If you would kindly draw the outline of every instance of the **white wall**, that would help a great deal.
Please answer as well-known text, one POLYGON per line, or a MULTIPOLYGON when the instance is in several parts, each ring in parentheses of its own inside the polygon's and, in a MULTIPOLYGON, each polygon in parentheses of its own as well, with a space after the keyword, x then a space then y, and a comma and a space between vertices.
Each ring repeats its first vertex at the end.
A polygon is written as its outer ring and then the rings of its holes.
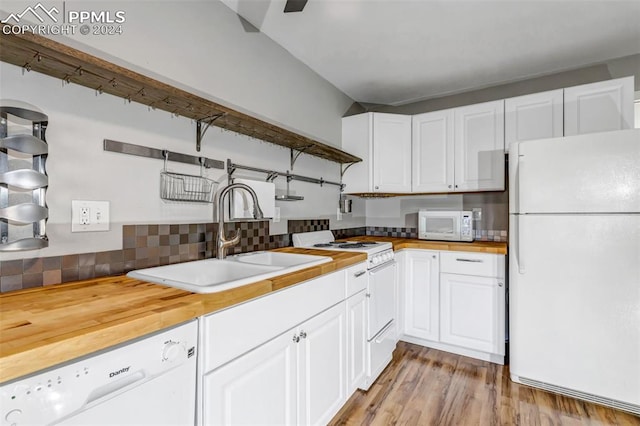
POLYGON ((463 204, 463 196, 460 194, 444 194, 442 195, 416 196, 406 197, 395 197, 375 199, 370 199, 366 201, 366 226, 383 227, 405 227, 416 228, 418 224, 417 213, 420 209, 447 210, 462 210, 463 204))
MULTIPOLYGON (((289 150, 213 127, 205 135, 201 153, 195 152, 195 123, 185 118, 176 118, 163 111, 150 111, 144 106, 105 94, 97 96, 92 90, 76 85, 62 85, 62 81, 34 72, 22 73, 21 68, 0 62, 0 98, 21 100, 37 106, 49 116, 47 135, 50 150, 47 162, 47 170, 50 180, 47 198, 50 214, 47 230, 51 246, 42 250, 16 253, 0 253, 0 259, 5 260, 120 249, 122 245, 122 225, 140 223, 190 223, 211 221, 212 205, 163 202, 159 197, 159 174, 163 166, 163 161, 102 151, 104 138, 222 160, 229 158, 236 163, 281 171, 289 169, 289 150), (110 200, 111 230, 107 232, 70 233, 71 199, 92 200, 110 200)), ((277 202, 283 218, 327 218, 335 216, 339 194, 339 188, 293 181, 291 189, 306 197, 303 202, 277 202)), ((339 164, 302 154, 295 165, 295 173, 339 181, 339 164)), ((169 162, 170 170, 198 175, 199 167, 169 162)), ((213 179, 227 176, 225 171, 211 169, 206 174, 213 179)), ((286 221, 274 226, 274 233, 286 232, 286 221)), ((285 181, 281 178, 276 180, 276 191, 284 191, 285 181)))
MULTIPOLYGON (((186 0, 84 1, 66 1, 65 10, 125 11, 126 20, 122 25, 123 35, 81 35, 78 30, 74 36, 48 36, 53 39, 197 94, 319 140, 339 147, 341 143, 341 118, 353 101, 269 38, 258 32, 246 32, 236 14, 219 0, 186 0)), ((0 7, 4 12, 21 12, 26 6, 33 5, 33 1, 3 1, 0 7)), ((56 5, 62 11, 62 1, 46 1, 47 7, 56 5)))

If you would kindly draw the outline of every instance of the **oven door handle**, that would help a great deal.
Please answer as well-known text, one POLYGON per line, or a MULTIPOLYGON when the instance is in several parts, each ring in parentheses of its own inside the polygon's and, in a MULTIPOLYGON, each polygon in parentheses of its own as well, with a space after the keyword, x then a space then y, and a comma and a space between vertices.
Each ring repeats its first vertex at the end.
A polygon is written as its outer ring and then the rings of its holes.
POLYGON ((387 262, 374 268, 369 270, 369 274, 372 275, 374 275, 384 269, 388 267, 393 266, 396 264, 395 260, 393 261, 387 262))
POLYGON ((382 342, 385 339, 385 335, 387 331, 391 328, 393 324, 393 320, 391 320, 374 338, 374 342, 378 344, 382 342))

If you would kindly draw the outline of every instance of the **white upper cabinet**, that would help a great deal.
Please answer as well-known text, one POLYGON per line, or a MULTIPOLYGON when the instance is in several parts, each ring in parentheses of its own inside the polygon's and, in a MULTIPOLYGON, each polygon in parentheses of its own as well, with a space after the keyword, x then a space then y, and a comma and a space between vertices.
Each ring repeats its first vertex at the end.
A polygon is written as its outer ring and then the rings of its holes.
POLYGON ((504 131, 504 100, 499 100, 454 109, 454 157, 455 161, 454 172, 454 191, 461 191, 504 190, 505 186, 504 131))
POLYGON ((506 99, 505 104, 505 147, 508 152, 510 144, 514 142, 563 136, 563 89, 554 90, 506 99))
POLYGON ((452 109, 432 112, 413 116, 413 131, 412 192, 449 192, 493 190, 504 190, 504 101, 501 100, 452 109))
POLYGON ((629 77, 571 87, 564 90, 564 135, 568 136, 633 128, 634 114, 633 108, 634 88, 634 77, 629 77))
POLYGON ((342 148, 363 159, 361 163, 354 164, 344 175, 343 181, 346 185, 346 193, 373 192, 411 192, 411 116, 406 115, 379 113, 367 113, 343 118, 342 123, 342 148))
POLYGON ((412 127, 412 192, 446 192, 453 191, 454 171, 453 167, 454 147, 454 109, 438 111, 413 116, 412 127))

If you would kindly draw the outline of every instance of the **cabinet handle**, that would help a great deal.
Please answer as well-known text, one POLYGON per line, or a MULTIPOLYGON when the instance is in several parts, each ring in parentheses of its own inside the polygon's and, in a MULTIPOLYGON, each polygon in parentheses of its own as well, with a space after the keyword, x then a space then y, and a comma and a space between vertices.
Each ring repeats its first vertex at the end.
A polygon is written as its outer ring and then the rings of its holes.
POLYGON ((452 187, 452 185, 448 185, 448 188, 451 189, 452 187))
POLYGON ((504 284, 501 282, 498 283, 499 287, 503 287, 504 284))
POLYGON ((432 258, 435 259, 438 257, 436 255, 432 255, 432 258))
POLYGON ((458 188, 458 185, 455 185, 455 188, 458 188))
POLYGON ((354 277, 356 277, 356 278, 361 276, 365 274, 367 272, 365 271, 360 271, 355 273, 354 272, 354 277))
POLYGON ((375 186, 376 191, 378 188, 379 190, 379 186, 375 186))
POLYGON ((302 338, 306 339, 307 337, 307 333, 305 331, 301 331, 300 334, 300 338, 302 338))
POLYGON ((463 262, 481 263, 483 263, 483 260, 481 259, 470 259, 460 258, 456 258, 456 261, 463 262))
POLYGON ((293 338, 293 342, 296 343, 298 343, 300 341, 300 337, 299 336, 294 334, 293 338))
POLYGON ((371 297, 370 293, 365 293, 365 295, 368 299, 369 298, 371 297))

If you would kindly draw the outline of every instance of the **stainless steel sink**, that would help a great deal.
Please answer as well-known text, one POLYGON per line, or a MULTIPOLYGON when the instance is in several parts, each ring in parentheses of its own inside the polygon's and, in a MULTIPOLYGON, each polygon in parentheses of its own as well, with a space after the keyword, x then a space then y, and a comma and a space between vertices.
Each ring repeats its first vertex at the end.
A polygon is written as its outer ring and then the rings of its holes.
POLYGON ((197 293, 213 293, 237 287, 258 281, 331 261, 331 257, 274 252, 259 252, 242 255, 230 256, 223 260, 215 259, 209 259, 176 264, 143 269, 129 272, 127 276, 138 279, 185 290, 197 293))

